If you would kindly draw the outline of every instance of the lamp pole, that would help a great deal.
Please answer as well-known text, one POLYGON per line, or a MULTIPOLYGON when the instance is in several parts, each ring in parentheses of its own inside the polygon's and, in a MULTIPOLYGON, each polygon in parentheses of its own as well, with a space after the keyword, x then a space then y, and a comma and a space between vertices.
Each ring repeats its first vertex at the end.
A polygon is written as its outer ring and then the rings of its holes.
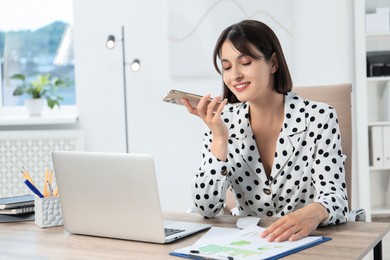
POLYGON ((125 40, 124 27, 123 24, 121 28, 122 38, 122 49, 123 73, 123 88, 124 102, 124 106, 125 126, 125 133, 126 149, 126 153, 129 153, 128 127, 127 108, 127 97, 126 78, 126 68, 125 49, 125 40))
MULTIPOLYGON (((127 94, 126 69, 126 65, 128 65, 128 63, 126 63, 125 46, 126 46, 125 41, 125 36, 124 27, 122 24, 121 29, 121 37, 120 41, 122 42, 122 52, 123 82, 123 91, 124 111, 125 133, 126 153, 129 153, 129 146, 128 127, 127 104, 127 94)), ((109 49, 114 49, 116 40, 114 35, 109 35, 106 43, 106 47, 109 49)), ((132 71, 137 72, 140 68, 140 60, 135 58, 131 65, 132 71)))

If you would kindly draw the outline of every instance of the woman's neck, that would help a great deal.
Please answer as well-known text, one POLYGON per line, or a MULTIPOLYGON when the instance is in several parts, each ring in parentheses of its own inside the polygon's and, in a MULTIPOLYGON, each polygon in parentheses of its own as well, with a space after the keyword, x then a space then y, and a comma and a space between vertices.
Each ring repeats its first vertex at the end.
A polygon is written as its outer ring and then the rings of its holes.
POLYGON ((259 98, 255 100, 249 102, 250 114, 251 122, 255 119, 259 119, 264 123, 273 123, 280 122, 280 120, 284 118, 284 94, 282 94, 272 91, 272 93, 259 98))

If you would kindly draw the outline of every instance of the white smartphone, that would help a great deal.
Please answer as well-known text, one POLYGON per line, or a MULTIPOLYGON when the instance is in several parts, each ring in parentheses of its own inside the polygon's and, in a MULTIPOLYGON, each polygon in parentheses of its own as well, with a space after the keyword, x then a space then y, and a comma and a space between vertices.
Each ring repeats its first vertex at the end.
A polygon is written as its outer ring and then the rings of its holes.
MULTIPOLYGON (((182 91, 176 90, 170 90, 167 94, 163 99, 164 102, 181 105, 185 106, 185 104, 181 101, 183 98, 188 100, 190 104, 194 107, 198 107, 197 106, 199 102, 202 97, 201 95, 194 94, 182 91)), ((212 100, 210 97, 210 101, 212 100)))

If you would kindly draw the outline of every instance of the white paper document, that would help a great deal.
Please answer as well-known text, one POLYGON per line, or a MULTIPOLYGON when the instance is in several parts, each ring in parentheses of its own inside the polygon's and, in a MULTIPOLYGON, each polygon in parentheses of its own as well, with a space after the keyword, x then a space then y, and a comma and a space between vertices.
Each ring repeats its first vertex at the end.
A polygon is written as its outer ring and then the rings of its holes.
POLYGON ((268 259, 276 259, 301 250, 306 248, 329 240, 327 237, 325 240, 320 236, 312 236, 301 239, 297 241, 273 242, 268 242, 265 238, 261 238, 260 235, 265 229, 257 226, 251 226, 242 230, 234 228, 223 228, 213 227, 192 246, 176 250, 170 254, 188 258, 213 259, 245 259, 249 260, 268 259))

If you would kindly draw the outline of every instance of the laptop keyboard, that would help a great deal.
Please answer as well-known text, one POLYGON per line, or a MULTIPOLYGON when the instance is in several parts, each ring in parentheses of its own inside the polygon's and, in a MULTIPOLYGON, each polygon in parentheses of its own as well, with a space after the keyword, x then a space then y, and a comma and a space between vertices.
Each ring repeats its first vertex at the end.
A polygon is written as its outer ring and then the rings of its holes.
POLYGON ((174 234, 180 233, 186 231, 182 229, 180 229, 164 228, 165 232, 165 236, 167 237, 174 234))

